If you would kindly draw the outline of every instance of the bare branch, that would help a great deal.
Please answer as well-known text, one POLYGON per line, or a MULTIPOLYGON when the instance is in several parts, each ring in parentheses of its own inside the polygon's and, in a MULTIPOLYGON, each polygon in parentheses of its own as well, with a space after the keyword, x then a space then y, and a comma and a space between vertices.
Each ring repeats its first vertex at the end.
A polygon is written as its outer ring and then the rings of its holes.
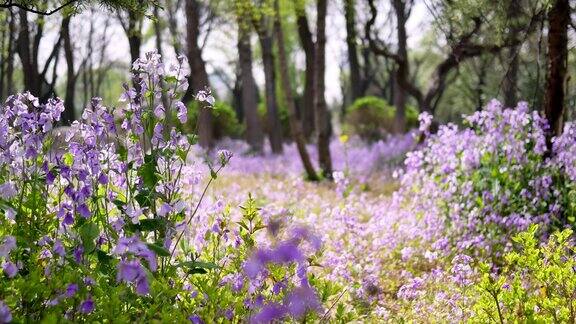
POLYGON ((372 37, 371 32, 374 25, 376 21, 378 11, 375 5, 374 0, 368 0, 371 15, 368 21, 365 26, 365 36, 369 43, 369 47, 375 54, 387 57, 399 62, 403 59, 398 55, 389 51, 387 47, 379 45, 376 40, 372 37))

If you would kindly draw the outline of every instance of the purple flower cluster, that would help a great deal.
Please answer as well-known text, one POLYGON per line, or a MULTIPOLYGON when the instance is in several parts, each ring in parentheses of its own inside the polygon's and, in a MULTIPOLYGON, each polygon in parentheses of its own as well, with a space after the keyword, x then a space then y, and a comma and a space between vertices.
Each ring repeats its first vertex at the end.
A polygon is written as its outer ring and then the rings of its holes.
MULTIPOLYGON (((320 247, 320 240, 306 228, 296 227, 291 232, 290 238, 279 242, 270 248, 261 248, 255 251, 251 258, 246 261, 243 268, 246 276, 252 281, 252 285, 258 285, 268 273, 267 265, 278 265, 288 267, 292 264, 296 264, 296 276, 298 279, 298 285, 287 293, 282 303, 270 301, 263 304, 258 302, 260 308, 258 312, 250 318, 250 323, 268 323, 276 320, 280 320, 288 316, 298 319, 303 317, 308 312, 319 312, 322 308, 316 292, 310 285, 308 281, 307 262, 303 245, 304 241, 311 245, 312 251, 317 251, 320 247)), ((277 294, 286 289, 286 281, 279 281, 272 288, 272 293, 277 294)))
MULTIPOLYGON (((546 159, 546 121, 536 112, 530 112, 526 103, 519 103, 515 109, 504 109, 498 101, 493 100, 483 110, 465 118, 467 126, 461 130, 451 124, 441 126, 436 134, 429 136, 423 146, 414 152, 408 153, 405 173, 401 178, 401 189, 396 195, 397 200, 407 204, 413 212, 421 214, 428 224, 437 226, 438 234, 444 232, 444 221, 448 222, 449 237, 457 240, 453 244, 460 250, 472 249, 476 251, 506 248, 511 234, 526 229, 530 223, 548 224, 558 216, 559 210, 557 203, 559 193, 552 182, 555 168, 549 168, 546 159)), ((428 117, 422 119, 424 125, 430 122, 428 117)))

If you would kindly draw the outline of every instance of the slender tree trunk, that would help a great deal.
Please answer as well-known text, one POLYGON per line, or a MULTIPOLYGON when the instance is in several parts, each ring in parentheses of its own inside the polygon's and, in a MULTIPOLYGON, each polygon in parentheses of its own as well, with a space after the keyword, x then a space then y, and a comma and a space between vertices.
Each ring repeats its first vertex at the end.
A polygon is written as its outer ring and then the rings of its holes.
MULTIPOLYGON (((128 19, 128 35, 129 47, 131 59, 131 63, 135 62, 140 56, 141 47, 142 41, 142 18, 137 15, 136 13, 130 12, 128 19)), ((140 78, 135 75, 132 80, 134 88, 138 91, 140 91, 140 78)))
POLYGON ((24 81, 24 88, 36 97, 40 97, 41 83, 37 65, 36 66, 30 46, 30 36, 31 34, 28 19, 27 12, 21 9, 19 11, 19 34, 17 43, 19 56, 21 61, 24 81))
POLYGON ((330 118, 325 99, 325 57, 326 35, 325 30, 326 26, 327 0, 317 0, 317 32, 315 58, 315 97, 316 127, 318 134, 318 152, 319 162, 324 177, 328 179, 332 179, 332 164, 330 152, 330 118))
POLYGON ((14 70, 14 61, 15 47, 14 47, 16 36, 16 30, 15 15, 11 8, 10 11, 10 20, 8 30, 9 28, 8 48, 8 52, 6 66, 7 64, 6 71, 6 92, 7 96, 14 94, 14 84, 13 80, 14 70))
POLYGON ((569 0, 555 0, 548 14, 549 25, 548 40, 548 68, 546 86, 544 111, 550 126, 550 135, 548 139, 549 146, 551 146, 551 136, 556 136, 561 134, 563 130, 564 107, 565 95, 565 86, 567 75, 568 43, 568 28, 570 21, 570 9, 569 0))
POLYGON ((406 124, 406 119, 405 114, 407 93, 403 86, 399 83, 403 80, 408 80, 410 76, 409 61, 407 50, 407 42, 406 21, 407 21, 405 4, 403 0, 394 0, 393 5, 395 10, 397 21, 397 27, 398 51, 397 53, 403 62, 396 67, 396 80, 394 96, 394 104, 396 109, 395 124, 396 132, 401 133, 405 132, 406 124))
POLYGON ((504 102, 505 107, 515 107, 518 101, 517 94, 518 75, 519 69, 519 59, 517 53, 520 47, 510 47, 506 52, 508 69, 503 82, 504 102))
POLYGON ((162 29, 160 15, 159 11, 157 6, 154 6, 154 13, 155 19, 153 22, 154 31, 155 35, 155 43, 157 52, 163 57, 163 44, 162 29))
MULTIPOLYGON (((187 21, 187 49, 191 73, 191 89, 194 94, 204 90, 210 87, 205 62, 202 57, 202 52, 199 46, 200 28, 200 9, 198 0, 187 0, 185 8, 187 21)), ((205 103, 198 103, 199 114, 197 122, 198 124, 198 130, 199 142, 202 147, 207 149, 212 147, 213 143, 213 118, 211 108, 206 106, 205 103)), ((190 98, 186 101, 189 101, 193 98, 190 98)))
POLYGON ((166 8, 168 16, 168 26, 170 34, 171 39, 171 43, 173 47, 174 51, 177 56, 183 53, 182 48, 179 37, 178 29, 177 12, 180 5, 180 0, 173 1, 175 0, 166 0, 166 8))
POLYGON ((355 0, 345 0, 344 3, 345 10, 346 28, 347 33, 346 40, 348 51, 348 57, 350 73, 350 83, 351 93, 350 102, 352 102, 362 96, 363 96, 362 77, 360 71, 360 66, 358 57, 356 24, 355 13, 355 0))
POLYGON ((266 106, 267 116, 267 128, 269 135, 270 143, 273 154, 279 154, 283 152, 282 141, 282 130, 277 103, 275 66, 274 62, 273 45, 273 41, 271 33, 263 18, 258 29, 258 36, 261 48, 263 65, 264 69, 266 106))
MULTIPOLYGON (((2 27, 2 32, 0 36, 0 94, 0 100, 4 99, 5 89, 5 79, 7 64, 6 56, 7 50, 8 45, 7 44, 8 33, 9 33, 8 29, 2 27)), ((9 15, 6 15, 4 21, 3 19, 3 24, 6 26, 11 18, 9 15)))
POLYGON ((302 126, 297 117, 296 107, 289 78, 288 63, 285 47, 284 39, 279 8, 279 0, 275 0, 274 3, 276 17, 275 18, 275 31, 278 50, 281 79, 284 95, 285 103, 288 110, 290 129, 294 140, 297 146, 300 157, 308 178, 310 180, 315 181, 319 180, 306 148, 306 141, 302 130, 302 126))
MULTIPOLYGON (((517 95, 519 64, 519 56, 520 46, 512 46, 506 50, 506 66, 508 66, 506 75, 502 85, 504 94, 504 105, 507 107, 514 107, 517 103, 518 100, 517 95)), ((512 25, 510 29, 510 38, 515 39, 519 39, 518 36, 522 29, 517 22, 517 17, 521 10, 520 1, 510 1, 507 14, 508 18, 512 25)))
MULTIPOLYGON (((484 88, 486 84, 487 64, 482 59, 478 75, 478 80, 476 88, 476 92, 477 102, 476 111, 480 111, 483 109, 484 105, 484 88)), ((507 104, 507 107, 512 107, 516 104, 514 98, 514 103, 510 105, 507 104)))
POLYGON ((245 118, 246 122, 246 138, 253 151, 257 153, 261 153, 263 149, 263 134, 257 109, 257 88, 252 69, 252 53, 250 36, 250 32, 239 24, 238 29, 238 42, 237 46, 239 57, 239 65, 240 93, 242 114, 245 118))
POLYGON ((75 95, 76 75, 74 69, 74 61, 73 46, 70 35, 70 24, 71 16, 67 16, 62 23, 62 32, 64 52, 67 68, 66 90, 64 104, 65 109, 62 115, 62 119, 65 124, 71 124, 75 119, 75 104, 74 106, 75 95))
POLYGON ((315 67, 314 69, 315 55, 315 46, 312 34, 310 30, 307 17, 305 11, 297 9, 297 23, 299 38, 300 42, 305 54, 305 76, 303 98, 303 104, 301 113, 303 130, 305 138, 310 140, 315 127, 315 109, 314 104, 315 100, 314 87, 315 67))

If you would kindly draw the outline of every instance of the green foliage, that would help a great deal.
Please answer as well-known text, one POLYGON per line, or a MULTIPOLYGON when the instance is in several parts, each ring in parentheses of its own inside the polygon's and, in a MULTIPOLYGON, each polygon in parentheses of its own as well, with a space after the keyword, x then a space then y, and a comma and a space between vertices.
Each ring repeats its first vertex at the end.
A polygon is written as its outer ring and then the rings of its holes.
MULTIPOLYGON (((373 96, 367 96, 355 100, 346 110, 344 129, 346 133, 358 135, 362 138, 368 140, 375 140, 383 138, 388 134, 394 132, 395 122, 396 108, 390 104, 384 99, 373 96)), ((407 106, 405 114, 407 128, 411 128, 418 125, 418 111, 412 106, 407 106)))
MULTIPOLYGON (((235 112, 231 105, 222 101, 215 101, 212 112, 214 117, 214 134, 215 138, 222 138, 224 137, 237 138, 241 137, 244 131, 244 127, 238 120, 235 112)), ((185 131, 188 133, 195 132, 192 125, 196 125, 199 111, 199 103, 194 101, 188 105, 188 113, 189 119, 185 127, 185 131)))
POLYGON ((8 3, 14 7, 24 8, 29 11, 43 13, 47 15, 52 15, 59 11, 61 11, 67 14, 72 14, 80 12, 90 6, 99 6, 111 11, 116 10, 121 10, 144 14, 149 6, 158 6, 159 2, 155 0, 79 0, 75 1, 65 0, 50 1, 38 0, 13 0, 8 3))
POLYGON ((475 288, 480 297, 475 305, 473 322, 498 322, 553 323, 572 322, 576 321, 576 300, 574 296, 576 289, 576 261, 573 256, 576 252, 576 248, 573 243, 572 230, 568 229, 553 234, 547 243, 540 245, 537 233, 538 225, 532 225, 528 230, 515 236, 513 240, 519 247, 515 250, 504 255, 505 265, 500 275, 494 276, 490 267, 486 264, 481 265, 482 277, 480 282, 475 288))

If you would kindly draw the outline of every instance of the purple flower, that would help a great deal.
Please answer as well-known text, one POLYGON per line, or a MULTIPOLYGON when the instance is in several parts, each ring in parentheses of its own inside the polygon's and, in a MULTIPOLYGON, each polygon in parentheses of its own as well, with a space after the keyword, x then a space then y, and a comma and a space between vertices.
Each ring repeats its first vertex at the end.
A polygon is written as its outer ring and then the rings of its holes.
POLYGON ((280 320, 286 316, 288 310, 284 306, 277 303, 271 303, 264 306, 260 311, 260 312, 250 318, 249 322, 252 324, 269 323, 280 320))
POLYGON ((109 180, 107 175, 106 174, 102 172, 102 174, 101 172, 98 178, 98 182, 103 185, 104 185, 108 184, 109 180))
POLYGON ((88 218, 92 215, 91 214, 90 210, 89 210, 87 205, 83 203, 78 206, 77 207, 77 211, 82 217, 87 219, 88 218))
POLYGON ((177 110, 177 116, 179 120, 182 124, 186 123, 187 119, 187 108, 181 101, 177 101, 175 104, 175 106, 177 110))
POLYGON ((58 255, 62 257, 64 257, 66 253, 63 245, 61 241, 59 240, 55 240, 53 248, 53 252, 58 255))
POLYGON ((140 216, 144 215, 143 214, 143 210, 140 208, 136 208, 132 205, 129 205, 125 207, 125 211, 126 215, 130 218, 133 224, 138 224, 139 222, 140 216))
POLYGON ((78 245, 77 247, 73 249, 73 253, 74 259, 76 263, 81 263, 83 258, 84 249, 82 245, 78 245))
POLYGON ((157 213, 158 213, 158 215, 162 217, 166 217, 172 210, 172 208, 169 204, 164 202, 160 207, 157 213))
POLYGON ((86 276, 83 280, 84 284, 88 286, 92 286, 96 284, 95 280, 93 278, 86 276))
POLYGON ((134 283, 136 286, 136 290, 137 294, 142 295, 147 295, 149 292, 149 287, 146 273, 144 269, 138 260, 133 260, 129 261, 122 261, 118 264, 117 275, 117 282, 134 283))
POLYGON ((3 263, 3 270, 5 274, 6 274, 8 278, 12 278, 15 277, 18 271, 18 269, 16 265, 12 262, 8 262, 10 261, 3 263))
POLYGON ((231 158, 233 154, 228 150, 220 150, 217 155, 218 155, 220 162, 221 166, 225 166, 229 161, 231 158))
POLYGON ((145 259, 148 263, 150 270, 156 271, 157 266, 157 262, 155 253, 148 248, 136 235, 131 237, 124 237, 119 239, 117 245, 113 251, 114 254, 122 255, 126 255, 128 253, 138 256, 145 259))
POLYGON ((279 263, 285 263, 296 262, 301 261, 304 257, 297 246, 291 243, 286 243, 279 245, 276 249, 272 250, 271 254, 271 258, 274 262, 279 263))
POLYGON ((315 291, 309 286, 302 286, 294 289, 287 297, 285 301, 285 306, 288 312, 292 317, 297 318, 301 318, 309 311, 320 311, 321 307, 321 304, 315 291))
POLYGON ((6 218, 13 221, 15 220, 16 213, 15 210, 9 207, 7 209, 6 207, 5 214, 6 218))
POLYGON ((163 105, 161 104, 158 104, 154 110, 154 115, 159 119, 163 119, 165 116, 165 109, 163 105))
POLYGON ((228 321, 232 321, 234 315, 234 311, 232 309, 228 309, 224 312, 224 316, 228 321))
POLYGON ((0 299, 0 323, 10 323, 12 320, 12 315, 10 310, 6 304, 2 301, 0 299))
POLYGON ((88 314, 94 311, 95 307, 95 304, 92 298, 89 296, 88 298, 81 303, 79 307, 79 311, 84 314, 88 314))
POLYGON ((73 297, 78 291, 79 289, 78 285, 74 283, 72 283, 68 285, 66 289, 65 296, 69 298, 73 297))
POLYGON ((204 324, 204 321, 197 315, 192 315, 188 317, 188 319, 191 323, 196 324, 204 324))
POLYGON ((0 197, 3 199, 8 200, 16 196, 18 192, 17 191, 14 184, 10 182, 8 182, 0 185, 0 197))
POLYGON ((12 236, 5 236, 1 245, 0 243, 0 257, 2 257, 7 258, 12 250, 16 248, 16 239, 12 236))

